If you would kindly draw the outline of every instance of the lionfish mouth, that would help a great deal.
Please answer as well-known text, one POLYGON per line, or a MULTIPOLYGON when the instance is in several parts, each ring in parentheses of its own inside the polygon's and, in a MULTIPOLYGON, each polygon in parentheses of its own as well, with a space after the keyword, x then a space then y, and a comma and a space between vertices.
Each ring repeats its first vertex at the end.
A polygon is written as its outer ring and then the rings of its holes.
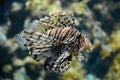
POLYGON ((91 42, 87 39, 85 41, 85 46, 83 50, 86 51, 90 52, 91 50, 92 52, 92 46, 91 42))

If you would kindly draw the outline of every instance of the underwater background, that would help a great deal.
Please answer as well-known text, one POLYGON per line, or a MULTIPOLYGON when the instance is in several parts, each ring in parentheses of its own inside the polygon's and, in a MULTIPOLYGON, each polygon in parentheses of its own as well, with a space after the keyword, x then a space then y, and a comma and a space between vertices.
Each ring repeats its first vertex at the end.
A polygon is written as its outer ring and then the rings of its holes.
POLYGON ((120 1, 118 0, 0 0, 0 80, 120 80, 120 1), (53 13, 59 11, 64 11, 69 14, 74 14, 75 18, 77 19, 77 23, 76 25, 77 29, 81 32, 85 32, 88 36, 89 37, 92 44, 93 50, 89 53, 85 55, 86 58, 81 63, 74 59, 72 62, 72 64, 68 70, 62 74, 57 73, 53 72, 46 73, 43 68, 43 62, 45 61, 41 61, 37 62, 30 57, 27 50, 24 50, 19 47, 15 40, 15 35, 21 32, 25 27, 29 27, 30 24, 33 20, 41 18, 50 14, 48 13, 53 13))

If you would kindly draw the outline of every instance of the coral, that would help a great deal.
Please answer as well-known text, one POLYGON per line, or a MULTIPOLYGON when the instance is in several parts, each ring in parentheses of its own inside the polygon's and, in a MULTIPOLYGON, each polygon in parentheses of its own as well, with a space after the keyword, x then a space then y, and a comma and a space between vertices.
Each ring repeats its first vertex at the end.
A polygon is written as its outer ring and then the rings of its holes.
POLYGON ((40 16, 40 14, 43 15, 41 14, 46 14, 48 12, 55 12, 62 9, 61 6, 60 1, 56 0, 48 0, 50 1, 46 0, 28 0, 26 3, 26 7, 29 11, 30 9, 33 16, 34 15, 40 16))
POLYGON ((112 80, 110 79, 119 80, 120 78, 119 74, 120 76, 120 54, 119 52, 117 56, 116 54, 116 56, 110 69, 108 72, 109 73, 105 76, 104 80, 112 80))
POLYGON ((67 72, 65 72, 63 76, 63 80, 79 80, 80 79, 85 80, 85 74, 86 76, 85 71, 80 63, 81 62, 79 62, 74 58, 71 65, 72 67, 69 68, 67 72))
POLYGON ((119 50, 120 48, 119 42, 120 40, 120 30, 115 30, 117 31, 114 31, 110 37, 110 42, 109 42, 111 47, 113 50, 114 51, 119 50))

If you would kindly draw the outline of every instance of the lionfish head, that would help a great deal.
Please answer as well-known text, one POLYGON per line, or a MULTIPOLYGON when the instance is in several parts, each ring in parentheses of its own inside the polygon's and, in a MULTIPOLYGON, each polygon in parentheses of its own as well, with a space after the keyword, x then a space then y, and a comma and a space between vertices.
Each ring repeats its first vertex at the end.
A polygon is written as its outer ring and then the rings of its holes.
POLYGON ((79 38, 80 42, 81 45, 79 46, 82 47, 82 51, 91 51, 92 49, 92 45, 89 39, 87 38, 85 33, 82 34, 81 33, 79 38))

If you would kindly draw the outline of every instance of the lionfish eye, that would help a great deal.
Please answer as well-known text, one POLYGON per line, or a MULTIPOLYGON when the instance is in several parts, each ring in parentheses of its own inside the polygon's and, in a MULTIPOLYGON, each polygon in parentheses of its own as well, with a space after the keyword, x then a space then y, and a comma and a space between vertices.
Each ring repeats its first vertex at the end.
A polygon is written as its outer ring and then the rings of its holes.
POLYGON ((77 39, 82 38, 82 34, 79 34, 77 37, 77 39))

